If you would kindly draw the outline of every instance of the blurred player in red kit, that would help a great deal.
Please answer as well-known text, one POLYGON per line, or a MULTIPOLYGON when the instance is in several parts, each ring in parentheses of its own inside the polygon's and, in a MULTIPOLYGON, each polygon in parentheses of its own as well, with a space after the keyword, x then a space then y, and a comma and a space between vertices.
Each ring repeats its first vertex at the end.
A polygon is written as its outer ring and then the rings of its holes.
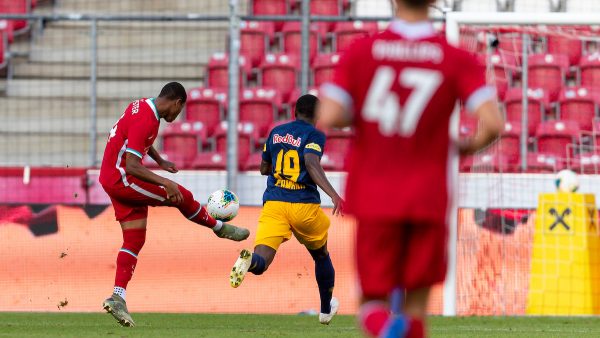
POLYGON ((218 237, 239 241, 246 239, 250 231, 213 219, 187 189, 168 179, 154 173, 143 166, 142 159, 147 153, 163 169, 174 174, 178 171, 174 163, 164 160, 152 145, 158 134, 159 126, 162 119, 170 123, 174 121, 181 112, 185 104, 187 97, 184 87, 176 82, 170 82, 163 87, 158 97, 140 99, 131 103, 110 131, 101 167, 99 181, 109 196, 115 211, 116 219, 120 222, 123 234, 123 246, 118 252, 116 274, 113 295, 104 301, 103 308, 114 316, 122 326, 135 326, 127 309, 125 300, 127 284, 132 277, 137 261, 137 257, 145 242, 148 206, 165 206, 176 207, 186 218, 195 223, 211 228, 218 237))
POLYGON ((430 287, 445 280, 447 261, 447 228, 451 197, 449 161, 456 152, 471 154, 487 146, 497 138, 503 127, 503 121, 495 100, 495 89, 486 85, 484 68, 473 55, 449 45, 443 36, 437 34, 428 19, 428 9, 435 0, 395 0, 396 14, 388 29, 374 36, 356 41, 341 58, 332 81, 321 86, 321 124, 325 127, 354 127, 356 134, 347 162, 346 209, 357 219, 356 262, 363 299, 358 320, 367 335, 385 337, 424 337, 426 311, 430 287), (452 142, 449 133, 450 119, 457 101, 461 101, 480 121, 479 131, 473 138, 452 142), (393 290, 398 288, 406 290, 400 316, 391 315, 387 301, 393 290))

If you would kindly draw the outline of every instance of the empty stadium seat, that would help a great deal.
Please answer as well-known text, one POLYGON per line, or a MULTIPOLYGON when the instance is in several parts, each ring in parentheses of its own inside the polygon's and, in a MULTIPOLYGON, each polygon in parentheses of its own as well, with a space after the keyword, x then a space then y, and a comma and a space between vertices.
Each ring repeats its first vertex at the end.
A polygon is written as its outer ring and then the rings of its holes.
POLYGON ((519 69, 517 65, 517 59, 512 55, 505 53, 496 53, 491 55, 483 54, 479 54, 479 60, 493 68, 493 75, 492 79, 488 79, 496 86, 499 99, 503 100, 505 98, 506 92, 511 84, 515 73, 519 72, 519 69))
POLYGON ((528 57, 529 68, 528 83, 531 88, 543 88, 548 94, 551 101, 555 101, 562 87, 565 82, 565 78, 569 68, 569 57, 563 54, 535 54, 528 57))
POLYGON ((566 154, 569 148, 568 145, 578 144, 578 142, 580 131, 577 122, 562 120, 555 121, 542 122, 538 127, 536 135, 537 137, 537 146, 538 152, 548 154, 553 154, 560 158, 566 158, 573 155, 571 154, 566 154))
POLYGON ((260 76, 262 86, 267 87, 277 88, 280 92, 284 101, 289 99, 289 95, 296 87, 297 77, 299 65, 299 61, 295 55, 281 54, 267 54, 260 67, 261 71, 260 76))
MULTIPOLYGON (((527 93, 528 95, 528 135, 534 135, 540 122, 544 119, 544 112, 547 106, 550 104, 548 98, 543 89, 528 89, 527 93)), ((522 88, 512 88, 507 91, 505 99, 505 104, 506 120, 508 121, 521 123, 522 119, 522 88)))
POLYGON ((570 65, 577 65, 581 58, 583 50, 583 46, 582 41, 577 38, 578 37, 573 37, 564 33, 561 34, 557 32, 557 33, 548 35, 546 38, 547 48, 547 52, 553 54, 558 54, 562 53, 567 55, 570 65))
POLYGON ((337 52, 342 52, 348 48, 354 40, 374 34, 378 31, 378 26, 376 22, 370 22, 354 21, 352 22, 340 22, 336 23, 333 30, 334 36, 334 47, 337 52))
POLYGON ((253 88, 251 89, 244 89, 240 95, 239 112, 239 118, 240 122, 251 122, 258 130, 259 136, 265 136, 268 132, 268 127, 277 119, 279 108, 282 104, 281 94, 276 89, 270 88, 253 88))
POLYGON ((595 122, 594 120, 593 126, 594 146, 600 148, 600 120, 596 120, 595 122))
MULTIPOLYGON (((286 22, 283 26, 281 33, 281 41, 283 45, 283 52, 300 57, 302 48, 302 26, 301 22, 286 22)), ((309 56, 311 60, 314 58, 317 53, 319 44, 319 35, 318 26, 314 23, 310 25, 309 38, 309 56)))
POLYGON ((195 169, 212 170, 226 170, 226 154, 222 152, 213 151, 211 152, 207 152, 199 153, 191 164, 191 168, 195 169))
POLYGON ((600 91, 597 89, 582 87, 573 87, 571 88, 566 88, 561 91, 559 97, 559 115, 560 119, 577 121, 581 130, 589 132, 593 130, 593 121, 598 115, 598 109, 600 106, 600 91))
MULTIPOLYGON (((238 160, 240 166, 244 165, 248 157, 255 147, 255 144, 260 136, 256 127, 251 123, 246 122, 244 123, 240 122, 238 125, 238 160)), ((217 128, 214 135, 216 142, 216 152, 221 153, 226 153, 227 149, 227 133, 228 125, 226 121, 223 121, 217 128)))
POLYGON ((320 86, 326 82, 333 80, 333 73, 336 66, 340 59, 340 55, 336 53, 330 54, 319 54, 315 59, 312 66, 313 72, 313 84, 316 88, 320 86))
POLYGON ((574 158, 569 164, 569 168, 577 173, 584 174, 592 174, 596 175, 600 173, 600 155, 595 153, 591 153, 587 154, 582 154, 574 158))
POLYGON ((511 163, 510 159, 506 156, 502 154, 496 153, 487 153, 480 155, 475 155, 472 160, 471 171, 481 173, 493 173, 512 172, 516 172, 516 166, 511 163))
POLYGON ((492 153, 501 155, 505 157, 508 162, 512 165, 518 164, 520 157, 521 124, 517 122, 512 122, 510 121, 505 123, 505 127, 500 137, 486 153, 492 153))
POLYGON ((248 60, 253 67, 257 67, 268 50, 270 40, 274 33, 274 24, 271 22, 247 21, 242 21, 240 25, 240 38, 241 44, 240 49, 240 53, 248 58, 248 60))
POLYGON ((251 154, 250 154, 246 162, 243 166, 243 170, 246 171, 256 171, 260 170, 260 168, 262 160, 262 152, 255 152, 251 154))
POLYGON ((583 56, 579 64, 580 70, 581 85, 584 86, 593 87, 597 88, 600 87, 600 53, 596 53, 592 54, 583 56))
POLYGON ((199 121, 203 123, 207 131, 207 135, 212 135, 215 129, 221 121, 225 119, 225 115, 227 100, 227 94, 226 90, 209 88, 195 88, 189 91, 185 113, 186 120, 191 122, 195 121, 199 121))
MULTIPOLYGON (((295 88, 291 93, 289 98, 287 101, 287 103, 290 109, 290 114, 289 118, 293 117, 295 110, 295 105, 298 98, 304 94, 300 88, 295 88)), ((307 89, 307 94, 310 94, 318 97, 318 87, 317 87, 312 86, 307 89)))
POLYGON ((343 129, 333 129, 327 132, 327 135, 325 148, 328 153, 335 153, 345 155, 347 154, 350 147, 351 140, 354 135, 350 128, 345 128, 343 129))
MULTIPOLYGON (((227 89, 229 82, 229 55, 226 53, 214 53, 211 57, 208 63, 207 70, 207 79, 206 81, 208 85, 213 88, 218 88, 227 89)), ((250 74, 252 66, 242 54, 239 58, 240 72, 240 88, 244 86, 248 74, 250 74)))
POLYGON ((162 134, 163 136, 163 151, 170 158, 181 162, 177 164, 184 168, 189 166, 196 156, 202 141, 206 139, 206 130, 202 122, 173 122, 166 127, 162 134))
POLYGON ((553 154, 536 153, 530 152, 527 156, 527 171, 534 173, 554 173, 560 170, 564 167, 564 161, 560 158, 553 154))
POLYGON ((4 36, 6 41, 4 42, 12 43, 14 40, 14 28, 13 30, 14 21, 8 20, 0 20, 0 39, 3 34, 4 36))
POLYGON ((340 153, 330 152, 325 152, 321 158, 320 162, 324 170, 333 171, 340 171, 344 169, 344 154, 340 153))
MULTIPOLYGON (((342 0, 310 0, 310 15, 336 16, 340 16, 343 12, 343 7, 342 0)), ((325 33, 329 32, 333 29, 334 23, 332 22, 318 22, 317 25, 319 32, 323 36, 325 36, 325 33)))
MULTIPOLYGON (((0 0, 0 13, 13 14, 27 14, 29 11, 27 0, 0 0)), ((13 20, 13 26, 14 30, 19 31, 27 28, 28 24, 27 20, 13 20)))

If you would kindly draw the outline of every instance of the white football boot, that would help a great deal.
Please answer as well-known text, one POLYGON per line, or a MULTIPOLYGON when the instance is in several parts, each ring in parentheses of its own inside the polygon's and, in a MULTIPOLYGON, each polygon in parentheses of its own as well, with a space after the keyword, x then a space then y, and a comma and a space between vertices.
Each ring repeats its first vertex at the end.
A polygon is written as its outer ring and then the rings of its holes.
POLYGON ((230 273, 230 284, 233 288, 237 288, 241 284, 244 279, 245 275, 249 270, 252 259, 252 254, 249 250, 243 249, 240 254, 233 267, 230 273))
POLYGON ((328 325, 336 314, 339 308, 339 302, 337 298, 336 297, 332 297, 331 302, 330 300, 331 309, 330 313, 320 313, 319 316, 319 321, 321 324, 328 325))

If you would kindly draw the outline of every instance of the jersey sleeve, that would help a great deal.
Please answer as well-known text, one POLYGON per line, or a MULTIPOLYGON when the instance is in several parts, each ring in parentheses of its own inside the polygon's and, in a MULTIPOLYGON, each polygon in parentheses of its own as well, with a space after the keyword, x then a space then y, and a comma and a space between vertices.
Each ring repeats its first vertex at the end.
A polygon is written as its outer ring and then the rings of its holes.
POLYGON ((457 86, 459 98, 464 104, 468 112, 474 112, 484 103, 495 98, 495 88, 486 84, 486 73, 485 66, 479 62, 474 55, 464 51, 461 51, 460 64, 457 82, 457 86))
MULTIPOLYGON (((342 54, 338 63, 336 66, 332 80, 322 85, 320 89, 320 94, 339 103, 348 111, 352 111, 353 101, 352 95, 356 72, 355 55, 359 49, 357 48, 349 48, 346 52, 342 54)), ((353 46, 356 46, 356 42, 353 46)))
POLYGON ((316 132, 311 133, 308 139, 304 148, 304 154, 309 153, 317 154, 320 158, 323 154, 325 143, 325 134, 319 131, 314 131, 316 132))
POLYGON ((146 140, 153 136, 152 124, 148 121, 146 121, 142 118, 136 118, 134 117, 131 124, 130 124, 127 137, 128 141, 127 145, 126 152, 131 153, 141 158, 142 158, 145 152, 145 146, 146 140))
POLYGON ((262 158, 262 160, 268 163, 272 163, 271 154, 270 147, 271 149, 270 143, 272 139, 271 134, 270 132, 267 138, 263 147, 262 158))

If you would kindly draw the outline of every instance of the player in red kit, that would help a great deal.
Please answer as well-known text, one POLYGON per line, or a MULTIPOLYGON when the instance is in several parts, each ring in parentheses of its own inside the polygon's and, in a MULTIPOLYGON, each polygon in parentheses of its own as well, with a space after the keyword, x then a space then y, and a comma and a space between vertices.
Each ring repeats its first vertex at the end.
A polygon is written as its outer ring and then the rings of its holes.
POLYGON ((187 97, 184 87, 180 83, 172 82, 164 86, 158 97, 140 99, 131 103, 110 131, 102 163, 99 180, 111 200, 115 211, 116 219, 120 222, 123 234, 123 244, 118 254, 115 282, 113 295, 104 301, 103 308, 114 316, 122 326, 134 326, 134 322, 128 312, 125 301, 127 285, 133 274, 137 261, 137 257, 145 241, 148 206, 167 206, 176 207, 186 218, 195 223, 211 228, 218 237, 239 241, 246 239, 250 231, 213 219, 194 197, 190 191, 172 181, 154 173, 143 166, 142 159, 146 154, 156 161, 162 169, 175 174, 178 170, 174 164, 161 158, 152 145, 157 136, 161 118, 170 123, 174 121, 181 112, 185 104, 187 97))
POLYGON ((443 36, 438 35, 428 20, 428 8, 435 0, 396 0, 396 17, 385 32, 355 42, 341 58, 332 81, 322 86, 321 122, 326 127, 354 126, 356 135, 347 160, 346 209, 357 219, 356 261, 363 299, 359 317, 363 329, 368 335, 386 337, 425 337, 424 322, 430 288, 445 279, 447 260, 447 227, 451 198, 449 162, 455 151, 467 154, 480 150, 495 140, 503 128, 503 121, 495 100, 495 89, 486 85, 484 68, 473 55, 449 45, 443 36), (457 101, 461 101, 480 121, 479 133, 471 139, 452 143, 449 133, 450 119, 457 101), (398 288, 406 290, 400 316, 391 316, 387 302, 392 291, 398 288))

